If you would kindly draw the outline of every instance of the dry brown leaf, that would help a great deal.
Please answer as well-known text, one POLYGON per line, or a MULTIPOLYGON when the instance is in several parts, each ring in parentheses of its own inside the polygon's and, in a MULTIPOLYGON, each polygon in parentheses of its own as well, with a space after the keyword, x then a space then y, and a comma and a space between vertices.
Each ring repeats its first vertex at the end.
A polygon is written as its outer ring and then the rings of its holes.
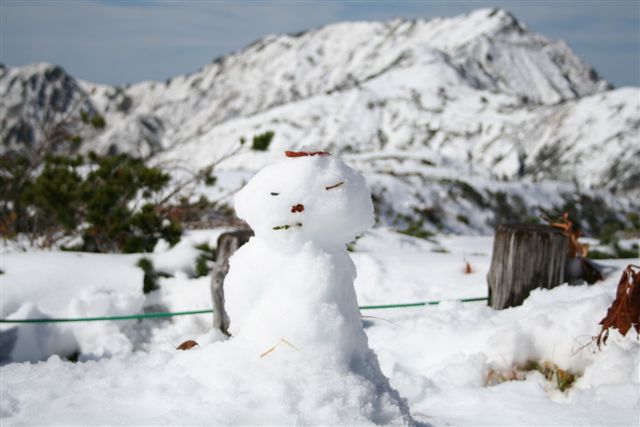
POLYGON ((465 261, 465 265, 464 274, 472 274, 474 271, 471 265, 468 261, 465 261))
POLYGON ((616 293, 616 297, 612 304, 609 308, 605 317, 599 322, 602 326, 602 330, 595 339, 599 349, 602 344, 606 344, 610 328, 617 329, 624 337, 633 326, 640 338, 640 271, 640 267, 633 265, 629 265, 623 272, 616 293))
POLYGON ((561 219, 553 220, 548 218, 547 220, 552 227, 560 229, 570 239, 569 256, 572 259, 578 256, 584 258, 588 255, 588 244, 581 243, 577 240, 581 237, 581 231, 573 229, 573 223, 570 219, 568 213, 564 212, 561 219))
POLYGON ((179 350, 189 350, 195 347, 200 345, 195 341, 193 340, 187 340, 180 344, 176 349, 179 350))

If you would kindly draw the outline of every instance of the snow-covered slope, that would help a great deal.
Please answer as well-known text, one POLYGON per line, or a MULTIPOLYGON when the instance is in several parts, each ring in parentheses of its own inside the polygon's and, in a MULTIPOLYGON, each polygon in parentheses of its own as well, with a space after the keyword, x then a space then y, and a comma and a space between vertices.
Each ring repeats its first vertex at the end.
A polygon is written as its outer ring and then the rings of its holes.
MULTIPOLYGON (((308 144, 351 157, 356 163, 375 154, 387 157, 383 178, 398 187, 397 173, 402 173, 404 158, 421 158, 428 167, 435 165, 454 177, 463 171, 474 188, 478 178, 493 186, 504 178, 515 182, 552 180, 561 181, 560 187, 535 183, 538 192, 552 191, 560 201, 563 192, 587 191, 602 198, 608 197, 590 189, 614 190, 619 198, 638 198, 640 178, 637 165, 640 155, 640 89, 632 88, 613 89, 561 41, 553 41, 531 32, 508 12, 500 9, 481 9, 463 16, 429 20, 338 23, 295 35, 269 35, 240 51, 219 58, 196 73, 159 82, 145 82, 120 88, 81 81, 71 89, 85 96, 90 105, 106 117, 107 126, 98 136, 85 142, 85 149, 126 151, 164 161, 178 161, 192 168, 205 166, 235 149, 240 140, 271 129, 276 135, 268 153, 252 152, 248 146, 222 165, 221 169, 254 171, 289 149, 308 144)), ((31 112, 14 108, 37 94, 19 89, 52 67, 41 66, 1 70, 0 86, 3 102, 3 138, 9 142, 17 138, 16 123, 28 123, 31 112)), ((433 181, 432 167, 412 171, 433 181)), ((408 205, 416 206, 429 195, 416 195, 408 205)), ((365 170, 374 168, 363 161, 365 170)))

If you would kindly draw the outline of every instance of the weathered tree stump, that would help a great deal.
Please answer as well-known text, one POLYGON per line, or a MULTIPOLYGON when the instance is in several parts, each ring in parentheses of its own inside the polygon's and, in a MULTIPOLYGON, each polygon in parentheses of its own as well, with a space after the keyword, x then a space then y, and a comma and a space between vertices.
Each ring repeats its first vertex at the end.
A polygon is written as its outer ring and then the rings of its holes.
POLYGON ((492 259, 490 269, 487 277, 489 289, 489 305, 496 309, 503 309, 509 307, 521 305, 533 289, 540 288, 553 288, 563 283, 565 266, 569 245, 569 238, 560 230, 550 226, 518 224, 505 224, 498 226, 495 236, 492 259))
POLYGON ((237 249, 247 242, 253 234, 253 230, 236 230, 238 231, 227 232, 220 235, 217 241, 217 252, 216 261, 212 269, 211 278, 211 289, 213 305, 213 327, 228 335, 229 318, 225 310, 225 305, 223 284, 229 269, 229 259, 237 249))

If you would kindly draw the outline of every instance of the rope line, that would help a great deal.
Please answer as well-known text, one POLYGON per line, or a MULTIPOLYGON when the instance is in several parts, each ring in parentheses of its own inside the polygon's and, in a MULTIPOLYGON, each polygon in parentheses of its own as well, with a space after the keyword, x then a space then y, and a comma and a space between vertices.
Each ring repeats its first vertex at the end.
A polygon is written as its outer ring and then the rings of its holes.
MULTIPOLYGON (((438 305, 443 301, 424 301, 426 302, 403 303, 397 304, 375 305, 370 305, 360 306, 359 309, 364 310, 378 309, 401 308, 416 307, 421 306, 434 305, 438 305)), ((478 298, 452 299, 450 300, 455 301, 468 302, 487 301, 489 297, 476 297, 478 298)))
MULTIPOLYGON (((57 323, 80 322, 103 321, 113 321, 170 317, 213 313, 213 309, 207 309, 203 310, 198 310, 174 312, 155 312, 129 315, 115 316, 83 317, 85 318, 45 318, 23 319, 0 319, 0 323, 21 323, 25 324, 32 323, 57 323)), ((402 308, 406 308, 440 304, 443 301, 425 301, 423 302, 404 303, 377 305, 366 305, 358 307, 361 310, 388 309, 402 308)), ((477 298, 451 299, 463 302, 487 301, 489 297, 479 297, 477 298)))

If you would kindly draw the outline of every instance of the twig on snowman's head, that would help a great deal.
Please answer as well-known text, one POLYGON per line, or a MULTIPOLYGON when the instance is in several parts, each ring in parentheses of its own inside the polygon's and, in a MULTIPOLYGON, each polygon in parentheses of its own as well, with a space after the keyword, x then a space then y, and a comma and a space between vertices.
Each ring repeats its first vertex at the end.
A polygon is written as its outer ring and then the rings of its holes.
POLYGON ((301 151, 285 151, 285 155, 292 158, 310 156, 315 156, 330 155, 330 153, 322 151, 311 152, 301 151))
POLYGON ((344 184, 344 181, 342 181, 330 186, 326 186, 325 188, 326 190, 330 190, 338 187, 344 184))
POLYGON ((287 230, 294 227, 302 227, 302 223, 297 223, 290 225, 275 226, 274 225, 273 230, 287 230))

